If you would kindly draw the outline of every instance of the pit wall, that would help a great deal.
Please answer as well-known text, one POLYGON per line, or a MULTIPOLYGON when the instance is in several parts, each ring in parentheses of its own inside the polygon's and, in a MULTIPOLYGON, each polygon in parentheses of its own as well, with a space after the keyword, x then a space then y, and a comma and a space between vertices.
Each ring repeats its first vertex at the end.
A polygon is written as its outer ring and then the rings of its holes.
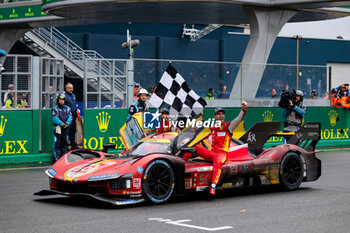
MULTIPOLYGON (((39 164, 48 164, 52 163, 53 134, 53 127, 51 114, 51 110, 11 111, 0 111, 0 167, 9 166, 17 166, 39 164)), ((116 153, 126 149, 119 134, 119 130, 126 120, 128 109, 95 109, 93 110, 85 110, 84 117, 84 140, 83 144, 85 148, 101 150, 104 143, 116 143, 116 153)), ((349 130, 350 126, 350 113, 349 109, 324 107, 308 107, 305 121, 320 121, 322 130, 321 133, 321 139, 318 144, 316 149, 333 148, 350 148, 349 130)), ((249 108, 244 120, 244 130, 248 130, 256 121, 279 121, 283 122, 282 114, 280 108, 249 108)), ((234 119, 238 114, 241 109, 235 108, 226 108, 226 122, 234 119)), ((271 137, 266 146, 274 146, 282 143, 282 137, 271 137)), ((204 109, 204 119, 212 118, 214 112, 213 108, 204 109)), ((283 130, 283 123, 280 129, 283 130)))

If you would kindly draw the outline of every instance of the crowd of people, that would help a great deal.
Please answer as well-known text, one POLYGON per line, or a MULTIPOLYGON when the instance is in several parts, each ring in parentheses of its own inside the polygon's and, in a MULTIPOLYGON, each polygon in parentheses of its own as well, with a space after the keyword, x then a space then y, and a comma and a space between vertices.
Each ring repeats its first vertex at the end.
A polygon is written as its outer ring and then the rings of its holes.
POLYGON ((19 109, 26 108, 29 106, 28 101, 28 97, 26 93, 16 92, 14 90, 14 85, 9 83, 7 92, 5 92, 3 99, 3 100, 1 103, 1 108, 4 109, 15 109, 15 108, 19 109))
POLYGON ((331 90, 331 107, 337 107, 350 108, 350 97, 349 84, 343 84, 338 87, 331 90))

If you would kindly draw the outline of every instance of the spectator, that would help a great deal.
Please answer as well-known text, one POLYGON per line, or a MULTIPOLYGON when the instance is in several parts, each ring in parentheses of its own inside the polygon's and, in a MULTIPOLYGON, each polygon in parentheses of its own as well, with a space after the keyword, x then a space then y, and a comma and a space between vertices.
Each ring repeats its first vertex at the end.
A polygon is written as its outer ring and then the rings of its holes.
POLYGON ((71 150, 76 149, 77 149, 77 146, 75 140, 76 130, 76 126, 77 110, 76 97, 74 93, 73 92, 74 88, 72 84, 68 82, 65 87, 65 93, 66 101, 65 101, 67 106, 71 108, 70 109, 72 117, 72 121, 68 130, 69 130, 69 136, 71 148, 71 150))
POLYGON ((219 98, 222 99, 228 99, 230 94, 227 90, 227 86, 225 84, 222 88, 222 91, 219 92, 219 98))
POLYGON ((28 104, 27 102, 23 100, 23 95, 21 93, 17 93, 17 101, 14 97, 14 93, 9 93, 7 100, 5 104, 7 109, 14 108, 25 108, 29 105, 28 104))
POLYGON ((286 91, 289 91, 289 85, 287 83, 284 90, 286 91))
POLYGON ((208 93, 205 97, 205 99, 214 99, 214 89, 213 88, 209 88, 208 91, 208 93))
POLYGON ((324 96, 323 98, 327 100, 329 100, 329 94, 330 93, 326 92, 325 91, 324 96))
POLYGON ((11 96, 14 88, 14 85, 13 84, 9 84, 8 86, 8 90, 4 95, 4 102, 6 105, 7 99, 12 98, 10 97, 9 96, 10 94, 11 96))
POLYGON ((271 98, 276 98, 277 96, 277 94, 276 89, 271 89, 271 98))
POLYGON ((67 152, 68 140, 69 130, 68 128, 72 121, 72 115, 70 109, 71 108, 66 105, 65 104, 66 100, 66 96, 64 93, 60 93, 57 99, 57 105, 52 108, 52 117, 54 126, 53 131, 54 129, 54 146, 53 150, 54 158, 57 161, 61 156, 67 152))
POLYGON ((54 94, 54 90, 53 86, 49 86, 49 108, 52 108, 53 106, 54 101, 56 96, 56 94, 54 94))
POLYGON ((13 93, 9 93, 7 97, 7 99, 5 103, 6 109, 14 108, 14 98, 13 93))
POLYGON ((340 103, 341 101, 341 106, 348 109, 350 108, 350 96, 348 96, 341 98, 341 99, 340 103))
POLYGON ((17 93, 17 108, 25 108, 29 105, 28 104, 27 102, 23 100, 23 95, 21 93, 17 93))
POLYGON ((335 88, 334 87, 331 91, 331 107, 340 107, 340 103, 339 99, 337 95, 337 89, 335 88))
POLYGON ((317 98, 317 93, 315 89, 313 89, 310 95, 309 99, 317 99, 318 97, 317 98))
POLYGON ((134 85, 133 94, 133 99, 135 102, 138 98, 138 93, 140 89, 140 84, 139 83, 135 83, 134 85))
POLYGON ((345 84, 343 84, 336 88, 337 90, 337 95, 340 99, 341 98, 345 96, 349 95, 348 91, 346 91, 346 89, 345 84))

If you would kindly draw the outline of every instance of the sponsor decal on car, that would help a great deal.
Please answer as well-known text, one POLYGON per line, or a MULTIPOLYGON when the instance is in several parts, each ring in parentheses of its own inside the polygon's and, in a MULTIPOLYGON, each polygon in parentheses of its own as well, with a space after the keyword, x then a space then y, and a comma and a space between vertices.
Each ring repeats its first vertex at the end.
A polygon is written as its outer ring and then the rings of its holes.
POLYGON ((135 203, 137 202, 134 200, 127 200, 123 201, 116 201, 116 204, 119 205, 136 204, 135 203))
POLYGON ((185 179, 185 189, 192 189, 192 179, 185 179))
POLYGON ((118 163, 114 161, 105 161, 102 163, 101 164, 109 166, 107 165, 113 165, 118 163))
POLYGON ((136 188, 140 188, 141 186, 141 178, 134 178, 132 184, 133 182, 133 187, 136 188))
POLYGON ((65 178, 67 179, 71 179, 80 177, 88 174, 96 170, 99 166, 99 164, 93 164, 85 163, 87 164, 82 164, 74 167, 68 170, 64 175, 65 178))
POLYGON ((237 174, 237 165, 233 164, 232 163, 229 167, 229 174, 233 175, 237 174))
POLYGON ((242 172, 248 172, 249 168, 250 167, 246 164, 245 163, 242 167, 242 172))
POLYGON ((258 141, 256 139, 256 135, 254 133, 250 132, 249 132, 247 140, 247 142, 251 142, 252 143, 258 141))
POLYGON ((140 175, 141 173, 142 175, 143 169, 142 167, 138 167, 137 170, 137 171, 140 175))
POLYGON ((136 195, 141 194, 141 190, 137 191, 123 191, 123 194, 130 195, 136 195))
POLYGON ((115 174, 108 174, 104 175, 92 176, 89 178, 88 177, 88 181, 91 181, 102 180, 116 178, 120 176, 121 174, 122 173, 117 173, 115 174))
POLYGON ((226 187, 230 187, 234 184, 232 183, 225 183, 221 186, 224 188, 226 187))
POLYGON ((208 166, 206 167, 202 167, 196 168, 198 172, 207 171, 212 171, 213 169, 213 167, 212 166, 208 166))
POLYGON ((47 175, 53 178, 55 178, 53 177, 59 173, 56 171, 51 167, 52 168, 48 169, 46 173, 47 173, 47 175))

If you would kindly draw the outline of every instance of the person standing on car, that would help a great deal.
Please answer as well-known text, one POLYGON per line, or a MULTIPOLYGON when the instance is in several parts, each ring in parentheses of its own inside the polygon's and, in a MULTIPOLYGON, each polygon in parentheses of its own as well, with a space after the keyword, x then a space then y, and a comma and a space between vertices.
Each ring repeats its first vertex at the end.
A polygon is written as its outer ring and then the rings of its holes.
POLYGON ((147 97, 149 94, 146 89, 142 89, 144 88, 140 89, 137 96, 138 96, 138 100, 131 105, 129 109, 129 113, 127 119, 128 120, 129 120, 131 116, 138 112, 144 112, 146 109, 146 103, 147 97))
POLYGON ((70 106, 69 108, 66 104, 65 106, 66 98, 66 97, 65 93, 60 93, 57 99, 57 105, 52 108, 52 116, 54 127, 54 146, 53 150, 54 158, 57 161, 61 156, 67 152, 68 142, 68 137, 69 131, 68 127, 71 125, 72 121, 72 116, 70 106))
POLYGON ((71 150, 76 149, 77 149, 76 142, 75 143, 76 127, 77 109, 76 98, 75 94, 73 92, 74 88, 72 84, 71 83, 67 83, 65 87, 66 103, 66 105, 70 107, 72 115, 72 122, 69 128, 69 136, 71 148, 71 150))
MULTIPOLYGON (((233 132, 236 127, 242 122, 245 115, 247 111, 247 102, 242 101, 242 108, 239 114, 235 119, 230 122, 225 122, 225 111, 223 108, 219 107, 215 109, 214 116, 215 120, 221 122, 221 127, 216 127, 210 128, 210 137, 212 141, 211 146, 212 146, 211 151, 201 145, 197 145, 193 148, 196 148, 196 155, 203 157, 207 161, 213 162, 213 170, 211 180, 211 184, 209 192, 210 194, 215 195, 215 189, 220 177, 221 173, 222 166, 227 160, 228 154, 233 132)), ((188 160, 191 154, 189 153, 185 153, 183 158, 185 161, 188 160)))
POLYGON ((282 108, 282 115, 284 119, 285 117, 284 128, 284 132, 295 132, 299 130, 301 126, 306 113, 306 106, 303 105, 303 99, 304 93, 300 90, 295 91, 295 96, 293 100, 289 99, 289 106, 283 107, 282 108))

